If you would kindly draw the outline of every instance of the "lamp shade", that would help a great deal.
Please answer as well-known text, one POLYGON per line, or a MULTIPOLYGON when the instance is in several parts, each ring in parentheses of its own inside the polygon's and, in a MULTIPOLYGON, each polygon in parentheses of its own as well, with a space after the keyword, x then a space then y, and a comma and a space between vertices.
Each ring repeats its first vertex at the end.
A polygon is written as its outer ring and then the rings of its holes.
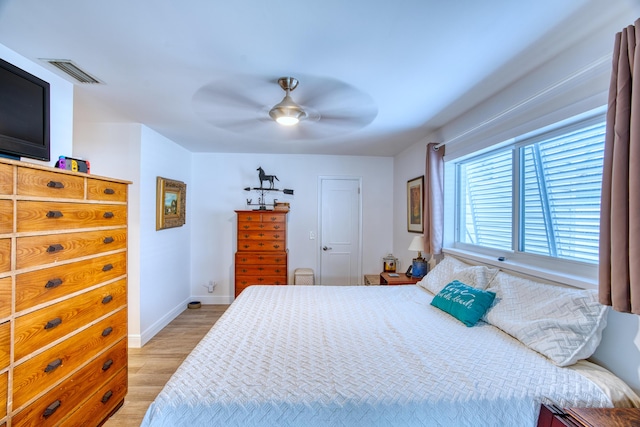
POLYGON ((424 236, 415 236, 411 242, 410 246, 409 246, 408 250, 412 251, 416 251, 420 252, 424 251, 424 236))

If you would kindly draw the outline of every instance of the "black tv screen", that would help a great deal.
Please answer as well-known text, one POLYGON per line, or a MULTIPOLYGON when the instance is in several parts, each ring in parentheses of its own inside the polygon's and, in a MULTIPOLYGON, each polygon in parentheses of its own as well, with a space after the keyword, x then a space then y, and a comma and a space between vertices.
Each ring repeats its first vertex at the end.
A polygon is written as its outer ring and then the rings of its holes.
POLYGON ((0 154, 6 157, 16 158, 25 157, 46 161, 50 161, 50 87, 48 83, 5 61, 0 58, 0 154))

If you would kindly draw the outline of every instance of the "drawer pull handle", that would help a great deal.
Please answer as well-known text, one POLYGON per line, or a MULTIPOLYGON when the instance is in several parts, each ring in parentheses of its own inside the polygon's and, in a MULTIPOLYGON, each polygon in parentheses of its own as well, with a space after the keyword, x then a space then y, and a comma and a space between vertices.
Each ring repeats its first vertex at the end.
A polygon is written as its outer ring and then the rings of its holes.
POLYGON ((44 410, 43 415, 44 418, 47 418, 54 414, 61 404, 60 400, 57 400, 51 404, 44 410))
POLYGON ((45 288, 50 289, 55 288, 59 286, 63 283, 62 279, 58 278, 57 278, 49 280, 45 285, 45 288))
POLYGON ((109 218, 113 218, 114 216, 115 215, 111 212, 105 212, 103 215, 103 217, 109 219, 109 218))
POLYGON ((281 228, 280 227, 279 225, 275 225, 274 228, 275 229, 277 230, 281 228))
POLYGON ((106 295, 102 300, 102 304, 107 304, 112 301, 113 298, 112 295, 106 295))
POLYGON ((103 364, 102 369, 103 371, 107 371, 113 364, 113 360, 111 359, 109 359, 103 364))
POLYGON ((105 264, 107 265, 103 266, 102 271, 105 272, 109 271, 113 269, 113 265, 111 264, 105 264))
POLYGON ((63 216, 62 212, 58 211, 48 211, 46 215, 48 219, 49 218, 59 218, 63 217, 63 216))
POLYGON ((109 335, 113 332, 113 328, 112 327, 108 327, 104 329, 102 333, 102 336, 105 337, 109 335))
POLYGON ((48 321, 44 327, 45 330, 51 329, 56 327, 62 323, 62 319, 58 317, 48 321))
POLYGON ((104 244, 109 244, 114 242, 114 238, 109 236, 110 237, 105 237, 103 241, 104 244))
POLYGON ((108 402, 112 396, 113 394, 114 393, 110 390, 104 394, 101 400, 101 401, 103 404, 108 402))
POLYGON ((46 251, 49 253, 53 253, 58 252, 63 250, 65 248, 60 244, 53 244, 48 247, 46 251))
POLYGON ((64 184, 62 182, 56 181, 49 181, 47 185, 47 187, 52 188, 62 189, 64 188, 64 184))
POLYGON ((44 370, 45 373, 49 373, 49 372, 53 371, 62 365, 62 360, 60 359, 56 359, 48 364, 44 370))
POLYGON ((105 188, 104 190, 104 194, 112 195, 115 194, 115 190, 114 190, 110 188, 105 188))

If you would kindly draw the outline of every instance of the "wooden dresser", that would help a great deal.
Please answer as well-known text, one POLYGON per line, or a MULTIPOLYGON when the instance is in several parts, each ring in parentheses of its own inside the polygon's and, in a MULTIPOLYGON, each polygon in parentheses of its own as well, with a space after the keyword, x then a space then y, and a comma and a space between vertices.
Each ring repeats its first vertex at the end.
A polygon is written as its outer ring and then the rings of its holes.
POLYGON ((127 200, 128 182, 0 159, 0 426, 97 426, 121 405, 127 390, 127 200))
POLYGON ((235 257, 235 294, 236 298, 247 286, 258 284, 267 285, 287 285, 287 266, 286 211, 275 211, 236 211, 237 217, 237 251, 235 257))

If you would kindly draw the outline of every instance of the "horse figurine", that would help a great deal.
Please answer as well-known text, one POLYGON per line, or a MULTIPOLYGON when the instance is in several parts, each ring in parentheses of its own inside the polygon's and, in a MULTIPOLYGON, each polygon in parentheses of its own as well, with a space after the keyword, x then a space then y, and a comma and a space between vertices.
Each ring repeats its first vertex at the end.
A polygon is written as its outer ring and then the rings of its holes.
POLYGON ((257 167, 257 171, 259 171, 260 187, 260 188, 264 188, 262 186, 263 181, 268 181, 270 186, 269 185, 269 189, 273 189, 274 187, 274 179, 279 181, 279 179, 274 175, 267 175, 261 167, 257 167))

